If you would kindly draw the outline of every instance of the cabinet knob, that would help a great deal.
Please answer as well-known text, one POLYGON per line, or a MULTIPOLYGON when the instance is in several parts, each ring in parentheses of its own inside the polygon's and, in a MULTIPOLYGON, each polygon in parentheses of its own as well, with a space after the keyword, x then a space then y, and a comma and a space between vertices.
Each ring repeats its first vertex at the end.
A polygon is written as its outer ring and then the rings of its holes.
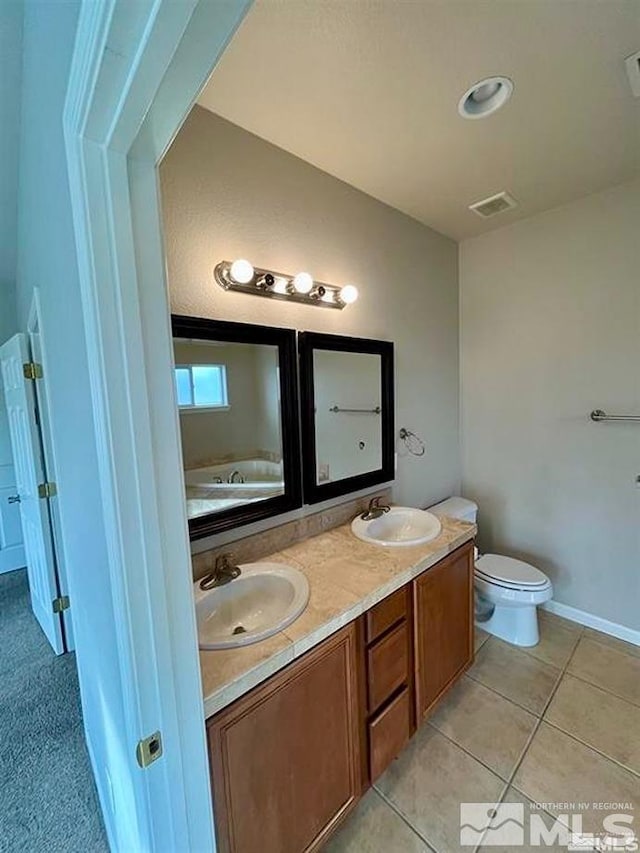
POLYGON ((9 504, 20 503, 21 501, 20 495, 12 495, 7 498, 9 504))

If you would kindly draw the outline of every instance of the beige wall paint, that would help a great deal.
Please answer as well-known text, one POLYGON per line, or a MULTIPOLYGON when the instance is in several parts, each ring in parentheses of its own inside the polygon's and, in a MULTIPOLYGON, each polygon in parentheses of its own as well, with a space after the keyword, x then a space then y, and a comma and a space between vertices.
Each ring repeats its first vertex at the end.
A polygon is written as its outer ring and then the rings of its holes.
POLYGON ((216 346, 181 340, 174 343, 175 364, 223 364, 226 368, 229 407, 218 411, 180 411, 180 421, 183 461, 186 469, 201 467, 230 459, 251 459, 258 452, 272 454, 277 460, 282 452, 279 428, 279 402, 275 383, 277 375, 277 348, 269 346, 242 344, 232 344, 216 346), (271 394, 265 394, 265 383, 271 383, 271 394))
POLYGON ((480 547, 528 559, 551 575, 558 601, 633 628, 640 629, 640 490, 634 481, 640 472, 640 424, 592 424, 587 415, 593 409, 640 413, 640 182, 632 182, 460 244, 463 492, 479 502, 480 547))
POLYGON ((396 501, 423 506, 459 490, 457 246, 453 241, 203 109, 195 107, 160 167, 171 310, 184 314, 395 341, 396 347, 396 423, 420 434, 428 444, 426 456, 400 458, 395 493, 396 501), (339 312, 225 292, 213 282, 213 268, 219 260, 246 256, 257 265, 291 273, 306 269, 318 279, 337 284, 356 283, 361 294, 357 303, 339 312))

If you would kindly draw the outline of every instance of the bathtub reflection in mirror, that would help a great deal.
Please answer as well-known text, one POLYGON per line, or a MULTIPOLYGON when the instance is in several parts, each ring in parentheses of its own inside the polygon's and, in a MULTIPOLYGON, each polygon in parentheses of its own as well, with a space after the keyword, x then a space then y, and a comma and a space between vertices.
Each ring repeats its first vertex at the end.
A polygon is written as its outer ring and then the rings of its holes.
MULTIPOLYGON (((221 529, 235 523, 244 523, 271 513, 285 501, 291 501, 292 489, 287 489, 283 433, 282 343, 255 343, 236 340, 204 339, 200 328, 198 337, 178 336, 174 317, 174 350, 176 395, 178 404, 185 479, 186 502, 191 531, 201 535, 221 529)), ((200 321, 214 324, 220 337, 228 337, 241 324, 227 324, 214 321, 200 321)), ((243 337, 247 338, 250 330, 262 327, 243 326, 243 337)))

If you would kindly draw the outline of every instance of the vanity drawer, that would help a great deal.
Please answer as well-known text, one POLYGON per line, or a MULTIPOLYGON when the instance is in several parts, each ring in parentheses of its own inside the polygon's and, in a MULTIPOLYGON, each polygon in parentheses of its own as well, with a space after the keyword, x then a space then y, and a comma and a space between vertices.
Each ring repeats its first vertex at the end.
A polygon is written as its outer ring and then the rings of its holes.
POLYGON ((367 680, 368 706, 369 712, 374 712, 401 686, 408 682, 409 668, 408 631, 404 621, 367 651, 367 680))
POLYGON ((380 636, 394 624, 407 616, 407 599, 408 587, 406 586, 393 593, 368 611, 366 615, 366 639, 369 644, 380 636))
POLYGON ((369 723, 369 769, 371 782, 375 781, 401 751, 410 739, 411 720, 411 706, 409 689, 405 688, 392 702, 369 723))

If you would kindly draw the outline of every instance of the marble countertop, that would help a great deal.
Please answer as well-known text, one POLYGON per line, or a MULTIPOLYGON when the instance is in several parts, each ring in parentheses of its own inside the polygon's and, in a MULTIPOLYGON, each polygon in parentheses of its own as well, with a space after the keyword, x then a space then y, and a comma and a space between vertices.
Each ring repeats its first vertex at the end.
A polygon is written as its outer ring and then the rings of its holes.
POLYGON ((298 569, 306 575, 311 590, 308 605, 299 618, 284 630, 258 643, 233 649, 200 651, 205 717, 210 717, 326 638, 475 536, 476 525, 442 516, 442 532, 434 541, 415 547, 384 548, 366 543, 356 538, 347 524, 300 542, 264 558, 265 561, 286 563, 298 569))

